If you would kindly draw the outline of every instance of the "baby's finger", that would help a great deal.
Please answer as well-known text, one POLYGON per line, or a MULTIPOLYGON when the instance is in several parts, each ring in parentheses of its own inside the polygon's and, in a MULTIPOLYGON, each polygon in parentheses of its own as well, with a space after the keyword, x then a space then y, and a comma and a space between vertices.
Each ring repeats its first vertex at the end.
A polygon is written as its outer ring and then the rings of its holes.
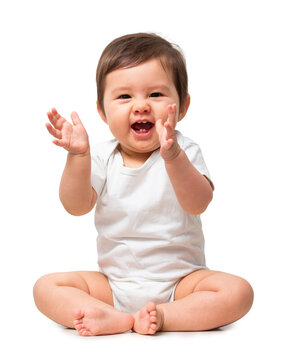
POLYGON ((46 127, 48 131, 50 134, 58 139, 61 139, 62 137, 61 132, 53 127, 48 123, 46 123, 46 127))
POLYGON ((66 148, 66 144, 67 144, 66 142, 62 140, 55 139, 51 142, 54 142, 52 143, 60 147, 66 148))
POLYGON ((164 125, 164 126, 166 130, 166 140, 170 139, 174 137, 174 127, 170 125, 172 124, 169 123, 169 121, 166 121, 164 125))
POLYGON ((164 144, 167 138, 166 135, 166 129, 163 124, 163 120, 162 119, 158 119, 156 123, 156 130, 158 134, 160 143, 161 143, 161 147, 164 144))
POLYGON ((80 125, 84 126, 83 125, 77 113, 76 112, 72 112, 71 115, 71 120, 72 118, 73 125, 80 125))
POLYGON ((60 130, 61 130, 62 126, 62 125, 66 120, 59 114, 55 108, 52 108, 51 112, 49 112, 47 113, 49 120, 54 127, 60 130))
POLYGON ((168 106, 168 121, 171 127, 174 128, 175 128, 176 124, 176 104, 173 104, 168 106))
POLYGON ((47 116, 51 124, 54 125, 55 119, 53 114, 50 110, 48 113, 47 111, 47 116))

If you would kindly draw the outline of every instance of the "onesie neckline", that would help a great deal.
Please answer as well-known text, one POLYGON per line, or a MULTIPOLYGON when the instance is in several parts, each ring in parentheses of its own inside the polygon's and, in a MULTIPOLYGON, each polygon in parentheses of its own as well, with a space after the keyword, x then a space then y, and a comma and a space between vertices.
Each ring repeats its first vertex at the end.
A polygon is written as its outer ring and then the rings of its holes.
MULTIPOLYGON (((122 174, 134 176, 139 174, 145 171, 151 167, 160 156, 160 149, 155 150, 141 167, 137 168, 129 168, 124 166, 123 163, 123 159, 121 154, 118 149, 119 142, 117 140, 116 143, 114 150, 114 157, 117 164, 120 170, 121 175, 122 174)), ((178 143, 183 149, 183 138, 181 134, 178 130, 175 130, 178 143)))
POLYGON ((159 158, 160 154, 160 153, 159 149, 155 150, 149 157, 145 162, 143 165, 138 168, 132 168, 126 167, 124 166, 122 157, 117 147, 115 149, 115 155, 116 161, 120 169, 120 173, 122 174, 129 175, 137 175, 151 167, 155 161, 159 158))

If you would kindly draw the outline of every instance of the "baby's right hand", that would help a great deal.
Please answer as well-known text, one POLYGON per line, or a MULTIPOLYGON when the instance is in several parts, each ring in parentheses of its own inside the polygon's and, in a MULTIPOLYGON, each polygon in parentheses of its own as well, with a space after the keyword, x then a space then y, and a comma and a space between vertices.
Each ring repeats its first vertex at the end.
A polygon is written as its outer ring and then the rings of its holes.
POLYGON ((48 131, 51 135, 55 137, 53 143, 58 146, 62 147, 72 154, 83 154, 89 151, 89 144, 88 135, 83 125, 76 112, 71 112, 71 117, 73 125, 58 114, 57 110, 54 108, 49 112, 47 113, 50 123, 46 123, 46 127, 48 131))

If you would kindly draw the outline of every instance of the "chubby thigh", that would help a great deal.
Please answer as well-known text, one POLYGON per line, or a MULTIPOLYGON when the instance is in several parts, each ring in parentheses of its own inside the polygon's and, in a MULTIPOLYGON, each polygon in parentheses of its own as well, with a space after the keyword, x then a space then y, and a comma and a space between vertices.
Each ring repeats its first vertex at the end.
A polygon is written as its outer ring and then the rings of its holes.
POLYGON ((88 288, 89 295, 99 300, 112 306, 113 306, 113 301, 112 290, 110 286, 109 282, 106 276, 100 272, 96 271, 76 271, 78 272, 74 272, 79 275, 85 282, 87 284, 88 288))
POLYGON ((246 308, 252 305, 253 299, 253 290, 249 283, 244 279, 238 276, 227 273, 224 272, 206 269, 200 269, 192 272, 180 280, 176 287, 174 295, 174 300, 179 300, 193 293, 200 292, 212 292, 224 294, 228 298, 237 298, 238 300, 242 299, 247 302, 246 308))
POLYGON ((96 299, 113 306, 113 302, 112 291, 106 276, 98 271, 75 271, 71 272, 62 272, 52 273, 45 275, 38 279, 34 287, 34 296, 37 307, 39 302, 42 302, 42 297, 44 300, 48 299, 50 293, 52 293, 52 289, 58 287, 66 287, 75 289, 80 290, 90 296, 96 299))

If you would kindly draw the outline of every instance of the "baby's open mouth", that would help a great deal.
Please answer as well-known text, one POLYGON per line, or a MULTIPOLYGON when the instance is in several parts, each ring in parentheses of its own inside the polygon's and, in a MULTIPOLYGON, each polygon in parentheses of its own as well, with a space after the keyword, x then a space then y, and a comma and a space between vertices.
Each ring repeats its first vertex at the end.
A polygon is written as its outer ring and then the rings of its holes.
POLYGON ((131 125, 132 129, 137 132, 142 133, 148 132, 154 125, 154 124, 148 121, 145 121, 141 122, 137 122, 131 125))

